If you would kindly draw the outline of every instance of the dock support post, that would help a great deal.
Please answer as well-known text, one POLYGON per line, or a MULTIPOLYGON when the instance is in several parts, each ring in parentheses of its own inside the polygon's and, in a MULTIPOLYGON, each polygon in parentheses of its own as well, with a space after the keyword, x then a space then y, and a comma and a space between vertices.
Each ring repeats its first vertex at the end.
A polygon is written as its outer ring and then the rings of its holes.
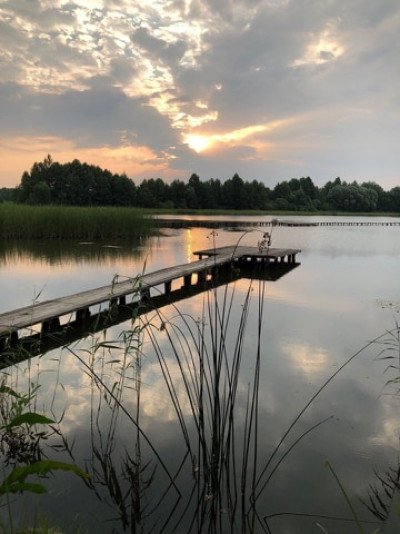
POLYGON ((189 274, 184 276, 184 288, 187 288, 191 287, 192 283, 192 274, 189 274))
POLYGON ((170 281, 165 282, 165 295, 169 295, 171 292, 172 280, 168 280, 170 281))
POLYGON ((14 348, 17 346, 19 339, 17 330, 13 330, 10 334, 9 342, 9 346, 12 348, 14 348))
POLYGON ((219 271, 219 266, 216 266, 216 265, 211 268, 211 274, 213 280, 215 278, 218 277, 219 271))
POLYGON ((11 331, 8 336, 4 336, 0 337, 0 353, 7 349, 7 346, 11 348, 13 348, 17 346, 18 342, 18 332, 16 329, 15 331, 11 331))
POLYGON ((46 321, 42 322, 41 329, 41 335, 46 334, 60 330, 61 326, 59 317, 54 317, 46 321))
POLYGON ((118 314, 119 297, 114 297, 110 299, 109 308, 108 312, 109 310, 110 315, 117 316, 118 314))
POLYGON ((78 309, 76 312, 76 322, 80 324, 85 322, 89 320, 91 316, 91 312, 90 312, 89 308, 81 308, 83 309, 78 309))
POLYGON ((150 300, 150 288, 146 287, 147 288, 142 288, 140 292, 140 299, 141 301, 146 300, 150 300))
POLYGON ((197 273, 198 278, 197 283, 198 284, 204 283, 206 280, 206 271, 202 270, 197 273))
POLYGON ((119 298, 119 305, 122 306, 126 305, 126 295, 121 295, 119 298))

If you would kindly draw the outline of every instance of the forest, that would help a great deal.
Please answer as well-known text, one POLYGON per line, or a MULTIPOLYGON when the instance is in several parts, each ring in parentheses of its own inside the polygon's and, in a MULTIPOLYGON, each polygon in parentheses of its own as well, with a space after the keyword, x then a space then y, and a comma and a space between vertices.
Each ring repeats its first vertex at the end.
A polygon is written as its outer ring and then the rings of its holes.
POLYGON ((316 186, 310 177, 293 178, 279 182, 271 189, 259 181, 245 181, 237 174, 228 180, 212 179, 203 182, 197 174, 192 174, 187 182, 177 179, 168 184, 159 178, 146 179, 137 185, 125 175, 114 174, 97 166, 82 163, 76 159, 71 162, 63 164, 55 162, 49 154, 42 162, 35 162, 29 172, 25 171, 22 176, 20 184, 15 188, 0 188, 0 202, 8 201, 34 205, 113 206, 138 207, 160 209, 207 209, 254 210, 377 212, 400 212, 400 187, 396 186, 387 192, 378 184, 369 180, 360 184, 354 181, 350 183, 337 178, 320 187, 316 186))

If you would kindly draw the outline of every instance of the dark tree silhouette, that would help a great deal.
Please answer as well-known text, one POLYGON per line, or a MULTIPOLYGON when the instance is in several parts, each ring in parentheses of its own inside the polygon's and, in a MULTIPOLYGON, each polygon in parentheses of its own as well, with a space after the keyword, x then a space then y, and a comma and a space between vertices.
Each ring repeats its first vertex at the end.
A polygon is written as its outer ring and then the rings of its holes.
POLYGON ((219 179, 201 180, 198 174, 193 173, 186 182, 176 179, 169 184, 158 178, 144 179, 138 187, 125 174, 119 175, 92 165, 75 160, 65 164, 55 163, 49 154, 43 161, 34 163, 30 171, 22 174, 20 186, 14 189, 0 189, 0 201, 15 201, 34 204, 54 204, 92 206, 135 206, 148 208, 262 210, 289 210, 300 211, 333 210, 355 212, 387 211, 400 212, 400 186, 387 191, 373 181, 364 182, 360 185, 356 182, 348 183, 338 177, 319 188, 315 185, 310 177, 292 178, 286 181, 278 182, 272 190, 259 181, 246 182, 237 174, 222 183, 219 179))

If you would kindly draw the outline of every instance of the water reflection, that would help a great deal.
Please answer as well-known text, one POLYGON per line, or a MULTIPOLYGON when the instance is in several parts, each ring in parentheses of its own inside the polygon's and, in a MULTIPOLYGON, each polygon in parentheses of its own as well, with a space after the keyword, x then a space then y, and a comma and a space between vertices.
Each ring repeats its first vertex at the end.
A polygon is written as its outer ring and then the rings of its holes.
MULTIPOLYGON (((342 234, 343 239, 332 241, 332 232, 276 233, 274 245, 306 248, 301 266, 275 282, 239 280, 228 286, 233 295, 229 328, 223 328, 223 314, 210 314, 221 326, 219 336, 209 335, 209 293, 204 292, 140 316, 137 321, 150 332, 141 339, 138 351, 126 352, 125 347, 138 347, 122 336, 137 323, 114 324, 65 348, 7 369, 9 380, 23 391, 31 381, 41 383, 39 405, 56 416, 64 438, 70 443, 74 460, 92 474, 91 485, 57 476, 51 480, 51 493, 44 498, 16 499, 15 506, 33 514, 43 511, 52 524, 61 526, 64 532, 135 532, 199 532, 205 521, 210 532, 264 532, 296 534, 330 532, 345 534, 358 532, 346 500, 325 462, 329 460, 361 519, 379 523, 362 523, 367 534, 382 526, 381 520, 359 500, 377 504, 376 490, 386 506, 391 501, 381 485, 387 472, 396 472, 398 452, 398 396, 387 381, 399 375, 395 360, 378 359, 383 348, 396 348, 396 338, 387 337, 363 350, 317 397, 296 424, 269 465, 268 460, 294 419, 321 386, 348 358, 371 339, 394 326, 392 307, 381 308, 376 302, 399 302, 397 239, 385 235, 372 251, 368 235, 360 228, 360 233, 342 234), (203 409, 204 426, 191 413, 200 413, 199 392, 212 399, 206 380, 202 390, 183 355, 183 349, 199 370, 199 353, 212 356, 206 370, 213 369, 213 350, 226 346, 216 364, 231 364, 239 347, 241 351, 240 375, 235 383, 235 398, 230 398, 223 388, 233 382, 233 372, 221 374, 218 421, 234 401, 234 428, 214 424, 214 408, 203 409), (237 344, 243 310, 247 316, 245 331, 237 344), (158 346, 162 351, 169 374, 163 375, 158 346), (149 440, 137 435, 136 419, 149 440), (221 480, 221 491, 214 497, 216 478, 221 480), (185 318, 197 335, 188 335, 185 318), (203 349, 200 341, 203 328, 207 339, 203 349), (168 336, 174 339, 178 355, 172 347, 168 336), (100 377, 103 384, 95 379, 91 369, 100 377), (253 397, 258 409, 251 410, 253 397), (188 382, 181 377, 184 368, 188 382), (258 483, 258 476, 268 466, 258 483), (261 302, 262 318, 258 322, 261 302), (157 454, 168 469, 160 464, 157 454)), ((152 243, 146 269, 187 260, 188 245, 197 249, 209 247, 208 232, 195 228, 190 235, 185 231, 152 243)), ((399 517, 393 504, 384 529, 385 534, 399 531, 399 517)), ((119 258, 99 274, 102 278, 119 271, 119 258)), ((220 246, 232 243, 232 235, 221 231, 218 236, 220 246)), ((90 264, 91 282, 97 285, 97 264, 90 264)), ((222 285, 217 291, 221 310, 225 299, 225 289, 222 285)), ((78 267, 72 284, 81 285, 78 267)), ((132 258, 130 271, 140 267, 132 258)), ((70 460, 65 449, 58 456, 70 460)), ((255 237, 246 236, 252 245, 255 237)), ((399 354, 393 351, 380 356, 399 354)))
MULTIPOLYGON (((99 333, 63 351, 61 358, 50 355, 41 359, 38 378, 47 389, 43 400, 55 386, 49 375, 57 369, 62 386, 53 403, 54 413, 65 412, 61 425, 64 434, 77 441, 72 455, 75 462, 85 460, 86 469, 91 473, 91 484, 85 488, 76 480, 66 495, 63 489, 63 502, 72 510, 81 501, 90 502, 88 510, 97 510, 97 518, 92 518, 88 529, 103 528, 105 518, 120 518, 120 529, 115 521, 109 531, 188 532, 210 528, 216 532, 319 532, 318 523, 329 532, 355 533, 354 521, 339 488, 325 466, 325 459, 329 459, 354 502, 359 496, 368 499, 369 484, 377 484, 374 468, 384 472, 397 453, 392 438, 378 444, 372 440, 385 432, 395 436, 398 428, 393 409, 398 400, 387 396, 381 403, 378 396, 388 378, 382 374, 387 366, 386 361, 376 359, 382 348, 377 344, 370 345, 354 363, 357 369, 339 375, 311 405, 290 433, 271 463, 269 459, 301 408, 316 391, 316 387, 300 388, 296 376, 283 366, 281 377, 271 370, 270 351, 265 337, 260 354, 254 341, 258 339, 259 295, 268 290, 268 282, 254 282, 249 293, 244 293, 244 280, 229 291, 247 317, 240 353, 243 357, 234 395, 231 399, 224 389, 233 378, 242 322, 237 316, 231 316, 229 328, 222 324, 218 337, 206 335, 206 345, 187 331, 187 320, 195 333, 201 332, 204 324, 195 317, 186 317, 185 305, 181 314, 173 307, 143 316, 139 330, 134 331, 135 323, 124 323, 124 340, 116 335, 120 329, 99 333), (208 373, 212 370, 213 351, 220 346, 221 334, 224 339, 220 365, 226 357, 228 368, 220 375, 218 413, 210 406, 202 414, 208 422, 199 437, 199 375, 195 370, 204 355, 208 373), (233 401, 234 405, 234 428, 220 426, 233 401), (353 379, 368 364, 370 383, 353 379), (90 492, 110 507, 99 510, 89 498, 90 492), (247 432, 253 429, 257 420, 257 435, 246 441, 247 432), (255 483, 252 474, 256 449, 258 454, 255 483), (221 493, 215 496, 216 480, 221 481, 221 493), (219 430, 220 441, 214 442, 213 428, 219 430), (223 452, 231 443, 236 445, 229 454, 223 452), (251 411, 253 397, 257 403, 257 412, 251 411), (257 353, 263 370, 258 370, 257 353), (138 421, 144 434, 138 434, 138 421), (241 501, 243 489, 248 497, 241 501), (220 423, 214 428, 215 416, 220 423), (207 361, 205 350, 211 351, 207 361)), ((61 520, 57 498, 46 501, 47 513, 61 520)), ((357 510, 363 520, 374 521, 365 507, 358 503, 357 510)), ((215 313, 206 306, 200 317, 208 324, 215 313)), ((398 518, 395 514, 385 532, 396 532, 398 518)), ((203 391, 208 398, 214 390, 205 380, 203 391)), ((227 296, 221 286, 218 297, 221 307, 227 296)), ((53 492, 62 490, 59 481, 55 478, 53 492)), ((315 349, 310 345, 307 349, 313 359, 315 349)), ((288 352, 295 355, 296 345, 288 352)), ((304 346, 300 345, 300 353, 305 354, 304 346)), ((379 340, 386 345, 388 337, 379 340)))
POLYGON ((109 307, 101 308, 88 316, 87 320, 67 318, 65 323, 56 322, 55 329, 48 333, 36 332, 34 328, 26 329, 26 334, 10 340, 0 348, 0 369, 14 365, 39 354, 44 354, 50 350, 70 344, 86 336, 89 332, 93 334, 111 326, 120 324, 130 319, 171 304, 179 302, 204 292, 230 283, 241 278, 253 280, 263 280, 276 281, 300 265, 300 263, 276 263, 266 268, 261 265, 244 265, 219 272, 218 275, 209 280, 205 279, 199 279, 196 284, 189 286, 180 286, 166 294, 159 291, 157 287, 153 288, 146 298, 139 299, 138 295, 133 295, 132 302, 123 304, 113 303, 109 307))
POLYGON ((0 266, 5 265, 19 263, 27 263, 30 267, 37 262, 42 264, 55 265, 61 265, 65 266, 69 264, 84 263, 106 263, 119 258, 133 258, 142 259, 147 248, 148 244, 144 237, 136 240, 124 241, 120 242, 116 241, 111 243, 106 242, 102 243, 96 242, 77 242, 73 240, 32 240, 4 241, 0 240, 0 266))
POLYGON ((323 348, 314 347, 310 345, 301 344, 283 344, 282 351, 287 354, 295 367, 306 375, 310 375, 319 374, 326 368, 329 356, 327 349, 323 348))

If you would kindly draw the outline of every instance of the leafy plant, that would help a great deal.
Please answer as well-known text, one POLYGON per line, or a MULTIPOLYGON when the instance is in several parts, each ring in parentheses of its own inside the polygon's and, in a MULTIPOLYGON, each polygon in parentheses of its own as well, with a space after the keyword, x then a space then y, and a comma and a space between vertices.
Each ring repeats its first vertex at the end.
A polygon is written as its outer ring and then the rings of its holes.
POLYGON ((56 470, 69 471, 84 478, 89 476, 76 465, 42 458, 41 442, 48 438, 48 432, 36 430, 36 425, 52 425, 55 421, 41 414, 30 410, 29 407, 36 395, 39 386, 32 385, 31 392, 22 395, 3 383, 0 387, 0 415, 1 419, 0 432, 0 452, 5 456, 5 464, 13 467, 11 471, 0 484, 0 499, 4 494, 26 492, 45 493, 46 489, 42 483, 27 481, 27 478, 32 476, 43 477, 56 470))
POLYGON ((14 468, 11 472, 3 481, 0 485, 0 496, 9 493, 18 493, 26 491, 41 494, 47 491, 43 484, 37 483, 27 482, 26 479, 31 476, 45 477, 48 474, 54 471, 59 470, 71 472, 83 478, 88 478, 89 475, 75 465, 67 463, 50 460, 40 460, 28 465, 14 468))
POLYGON ((29 408, 38 390, 38 386, 31 385, 31 391, 27 394, 21 394, 17 392, 3 383, 0 387, 0 451, 5 457, 5 465, 24 463, 30 464, 41 459, 42 454, 41 445, 42 440, 46 440, 49 434, 45 431, 36 429, 36 425, 48 425, 54 423, 54 421, 43 415, 30 410, 29 408))
POLYGON ((378 482, 374 484, 369 484, 368 499, 362 499, 363 503, 372 514, 383 523, 387 522, 389 518, 396 493, 400 494, 400 463, 396 468, 390 467, 383 473, 374 472, 378 482))

